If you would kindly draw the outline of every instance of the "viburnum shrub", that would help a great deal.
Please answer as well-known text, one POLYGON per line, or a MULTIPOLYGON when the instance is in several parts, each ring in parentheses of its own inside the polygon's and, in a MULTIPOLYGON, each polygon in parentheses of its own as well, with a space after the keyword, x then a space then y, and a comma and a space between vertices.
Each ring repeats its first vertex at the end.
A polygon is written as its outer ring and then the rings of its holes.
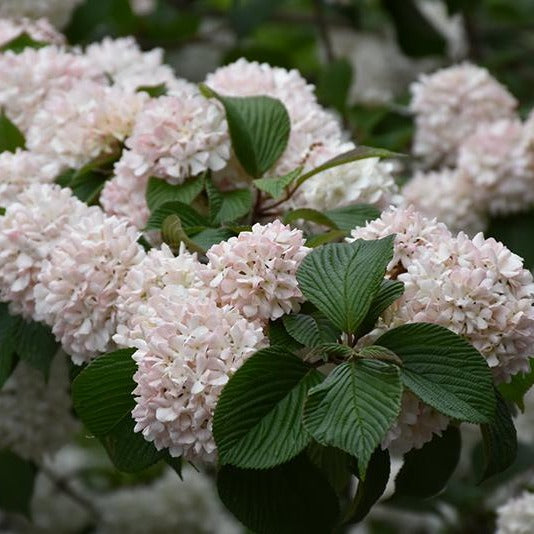
MULTIPOLYGON (((378 160, 400 155, 347 142, 337 119, 317 103, 313 88, 296 72, 242 60, 211 73, 199 87, 175 77, 157 53, 142 53, 131 39, 106 40, 81 52, 55 46, 32 47, 0 54, 0 72, 10 72, 16 92, 0 89, 0 165, 9 170, 0 190, 0 326, 0 381, 14 390, 26 381, 20 370, 29 365, 47 373, 59 345, 71 357, 73 407, 88 432, 100 439, 118 470, 135 473, 163 459, 179 471, 181 460, 214 468, 221 502, 248 528, 258 533, 329 533, 361 521, 383 494, 390 476, 390 455, 405 455, 393 498, 427 498, 441 492, 456 467, 461 450, 460 426, 465 423, 480 426, 485 457, 481 480, 504 470, 515 460, 517 444, 509 403, 520 401, 531 384, 528 373, 534 340, 534 282, 520 259, 496 240, 457 234, 408 207, 388 207, 396 190, 388 165, 378 160)), ((6 435, 12 434, 13 421, 5 420, 6 435)), ((23 457, 39 457, 33 448, 23 457)))

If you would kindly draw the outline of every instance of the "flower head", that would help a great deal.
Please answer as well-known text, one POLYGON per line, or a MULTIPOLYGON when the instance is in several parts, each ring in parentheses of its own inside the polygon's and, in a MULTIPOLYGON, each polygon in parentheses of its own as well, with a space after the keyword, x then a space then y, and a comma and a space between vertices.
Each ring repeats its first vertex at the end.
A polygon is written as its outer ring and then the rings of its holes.
POLYGON ((503 505, 497 510, 497 527, 496 534, 528 534, 532 531, 532 527, 534 523, 534 493, 524 492, 521 496, 511 499, 503 505))
POLYGON ((23 34, 27 34, 32 40, 42 43, 61 45, 65 44, 65 37, 61 34, 49 23, 47 19, 42 18, 37 20, 32 20, 24 17, 22 18, 0 18, 0 45, 4 45, 15 39, 23 34))

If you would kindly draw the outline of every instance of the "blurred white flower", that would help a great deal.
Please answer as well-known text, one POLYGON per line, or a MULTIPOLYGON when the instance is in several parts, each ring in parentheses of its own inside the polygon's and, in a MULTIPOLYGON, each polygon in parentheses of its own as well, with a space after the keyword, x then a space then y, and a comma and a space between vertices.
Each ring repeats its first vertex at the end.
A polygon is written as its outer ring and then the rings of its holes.
POLYGON ((83 0, 3 0, 0 3, 0 17, 9 17, 14 18, 23 17, 27 17, 36 19, 45 18, 49 20, 57 27, 62 28, 69 22, 72 13, 77 6, 83 2, 83 0))
POLYGON ((534 524, 534 493, 525 492, 520 496, 512 499, 497 509, 497 527, 496 534, 531 534, 534 524))
MULTIPOLYGON (((62 45, 66 42, 65 37, 61 34, 45 19, 32 20, 24 17, 25 18, 0 18, 0 46, 5 45, 23 34, 27 34, 32 40, 42 43, 46 43, 58 45, 62 45)), ((0 7, 0 13, 2 8, 0 7)))

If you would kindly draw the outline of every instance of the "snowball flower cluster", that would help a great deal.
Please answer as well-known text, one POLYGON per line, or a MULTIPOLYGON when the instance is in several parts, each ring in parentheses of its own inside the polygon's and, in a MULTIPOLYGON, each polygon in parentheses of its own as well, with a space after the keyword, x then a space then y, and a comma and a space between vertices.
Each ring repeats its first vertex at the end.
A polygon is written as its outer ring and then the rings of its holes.
POLYGON ((534 523, 534 493, 525 492, 520 496, 512 499, 497 509, 497 527, 496 534, 531 534, 534 523))
POLYGON ((168 448, 171 455, 211 462, 215 460, 216 447, 212 433, 212 423, 213 415, 220 392, 231 376, 249 356, 265 344, 264 334, 260 325, 243 317, 236 309, 230 306, 218 307, 213 299, 202 296, 186 295, 181 291, 177 294, 170 285, 150 298, 149 305, 153 310, 150 328, 146 328, 144 339, 138 343, 139 350, 133 356, 138 364, 138 370, 134 376, 137 386, 134 391, 136 405, 132 413, 136 422, 135 431, 142 432, 146 440, 154 442, 157 449, 168 448))
POLYGON ((45 19, 32 20, 27 18, 20 18, 14 19, 4 18, 0 18, 0 46, 4 46, 23 34, 27 34, 32 40, 42 43, 61 45, 65 43, 65 38, 45 19))
POLYGON ((298 310, 300 303, 304 300, 297 283, 296 272, 302 260, 310 250, 304 244, 304 239, 301 231, 282 224, 278 219, 266 225, 255 224, 250 232, 242 232, 237 236, 213 246, 208 250, 207 255, 209 261, 206 269, 202 274, 206 283, 217 290, 218 301, 223 305, 230 304, 236 307, 249 319, 273 320, 287 313, 298 310))
POLYGON ((198 174, 209 169, 217 171, 223 168, 230 155, 230 143, 227 125, 223 110, 214 100, 205 98, 193 84, 182 84, 180 89, 176 90, 172 96, 164 96, 150 101, 137 119, 132 135, 126 140, 126 146, 135 154, 142 157, 142 168, 149 168, 152 174, 176 184, 181 183, 189 176, 198 174))
MULTIPOLYGON (((385 312, 379 325, 388 328, 411 322, 427 322, 439 324, 464 337, 485 357, 493 372, 496 382, 508 381, 515 374, 529 369, 529 358, 534 347, 534 285, 531 273, 523 268, 522 259, 493 239, 485 239, 481 233, 470 239, 461 232, 456 238, 442 225, 421 216, 412 209, 390 208, 378 219, 352 232, 352 238, 375 239, 396 233, 394 258, 388 266, 388 276, 404 282, 405 294, 385 312)), ((402 427, 402 414, 397 425, 402 427)))
POLYGON ((14 18, 27 17, 38 19, 45 18, 49 20, 57 27, 61 28, 67 24, 73 11, 84 0, 3 0, 0 3, 0 17, 10 17, 14 18))
POLYGON ((50 371, 50 375, 46 381, 42 372, 21 361, 13 372, 0 391, 0 410, 2 414, 0 421, 0 449, 9 448, 21 457, 40 463, 45 454, 53 452, 69 440, 78 429, 78 424, 72 414, 72 406, 70 397, 68 370, 64 356, 59 353, 53 360, 50 371))
POLYGON ((116 299, 118 290, 130 268, 142 260, 145 251, 137 243, 138 231, 125 220, 107 216, 97 209, 65 226, 62 238, 56 244, 47 260, 43 263, 34 292, 36 300, 36 319, 49 324, 56 337, 78 365, 101 353, 113 348, 112 336, 115 332, 117 323, 116 299))
POLYGON ((517 102, 507 89, 491 76, 487 70, 467 63, 440 70, 430 75, 424 75, 411 86, 412 97, 411 109, 415 114, 416 129, 413 150, 415 154, 432 163, 442 160, 449 164, 455 164, 458 149, 479 124, 514 117, 517 102))

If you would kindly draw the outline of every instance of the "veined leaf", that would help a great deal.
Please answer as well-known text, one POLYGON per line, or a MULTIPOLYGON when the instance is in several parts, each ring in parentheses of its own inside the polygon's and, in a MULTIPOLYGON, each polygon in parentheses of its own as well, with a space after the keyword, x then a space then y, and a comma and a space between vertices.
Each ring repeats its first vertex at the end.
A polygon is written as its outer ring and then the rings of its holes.
POLYGON ((179 201, 171 201, 158 206, 151 215, 146 226, 146 230, 159 230, 167 217, 171 215, 178 215, 184 228, 186 229, 190 227, 202 227, 209 226, 209 221, 190 206, 189 205, 179 201))
POLYGON ((505 399, 514 402, 524 413, 524 405, 523 398, 528 391, 534 384, 534 357, 529 359, 530 369, 525 373, 519 373, 513 376, 510 382, 500 384, 498 388, 500 393, 505 399))
POLYGON ((328 342, 334 343, 338 337, 337 331, 328 325, 322 324, 313 316, 301 314, 293 314, 291 315, 284 315, 282 319, 286 330, 296 341, 308 347, 315 347, 328 342))
POLYGON ((187 180, 183 183, 178 185, 173 185, 160 178, 151 177, 148 183, 146 193, 147 204, 151 212, 155 210, 160 206, 168 202, 177 201, 181 202, 185 204, 190 204, 200 193, 204 186, 204 176, 202 175, 187 180))
POLYGON ((347 232, 357 227, 364 226, 367 222, 375 219, 380 216, 380 210, 373 205, 365 204, 357 204, 326 211, 325 214, 328 218, 335 223, 338 228, 347 232))
POLYGON ((313 209, 305 208, 289 211, 284 217, 284 223, 288 224, 301 219, 311 221, 321 225, 326 226, 333 229, 337 229, 337 225, 327 216, 323 213, 313 209))
POLYGON ((260 190, 269 194, 275 200, 282 198, 285 190, 290 185, 299 177, 302 171, 302 167, 299 167, 283 176, 274 178, 261 178, 253 181, 254 185, 260 190))

